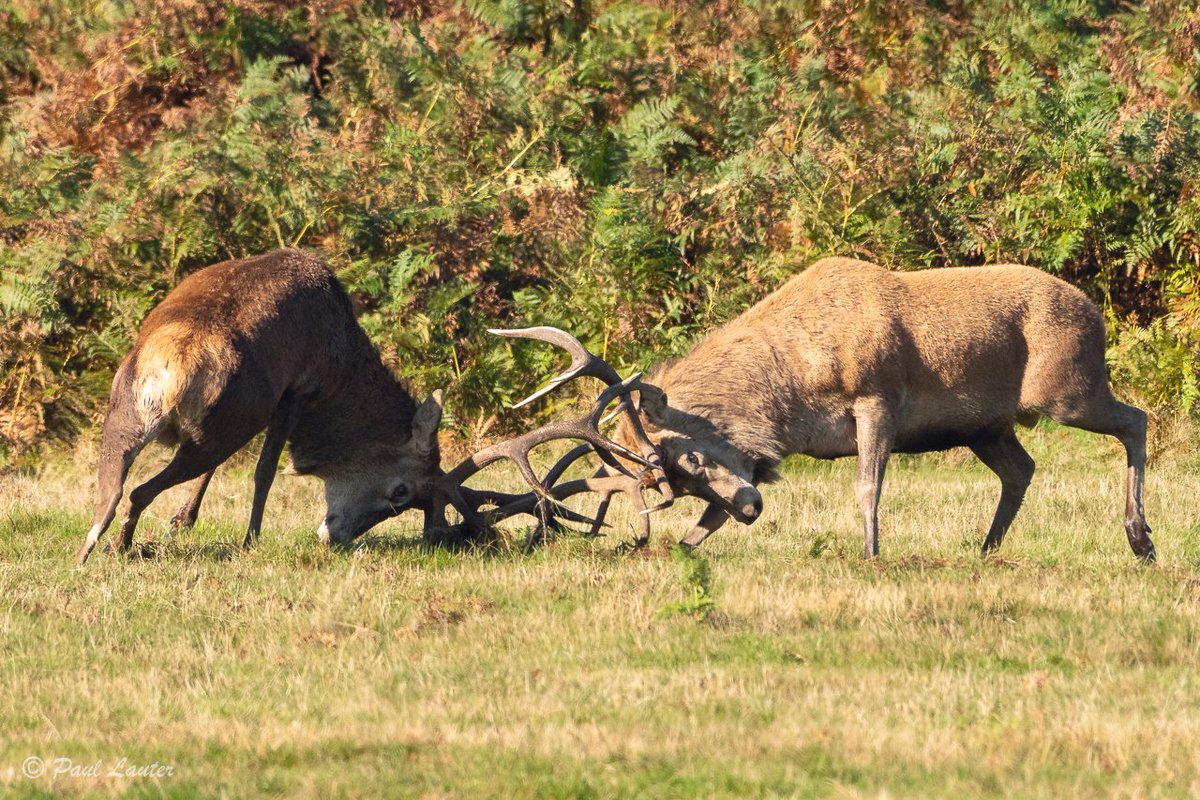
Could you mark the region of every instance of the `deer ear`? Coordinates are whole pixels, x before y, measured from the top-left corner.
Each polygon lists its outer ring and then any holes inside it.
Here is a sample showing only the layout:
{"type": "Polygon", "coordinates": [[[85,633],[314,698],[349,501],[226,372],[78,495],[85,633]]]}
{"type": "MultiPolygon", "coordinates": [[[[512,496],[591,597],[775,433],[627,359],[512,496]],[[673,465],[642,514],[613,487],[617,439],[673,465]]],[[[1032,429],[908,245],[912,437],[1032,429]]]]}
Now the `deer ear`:
{"type": "Polygon", "coordinates": [[[442,389],[434,391],[416,410],[412,424],[412,441],[417,451],[423,455],[427,455],[436,451],[438,442],[438,434],[442,413],[442,389]]]}
{"type": "Polygon", "coordinates": [[[640,392],[640,398],[638,409],[652,425],[660,428],[664,427],[664,423],[668,401],[666,393],[656,387],[645,385],[640,392]]]}

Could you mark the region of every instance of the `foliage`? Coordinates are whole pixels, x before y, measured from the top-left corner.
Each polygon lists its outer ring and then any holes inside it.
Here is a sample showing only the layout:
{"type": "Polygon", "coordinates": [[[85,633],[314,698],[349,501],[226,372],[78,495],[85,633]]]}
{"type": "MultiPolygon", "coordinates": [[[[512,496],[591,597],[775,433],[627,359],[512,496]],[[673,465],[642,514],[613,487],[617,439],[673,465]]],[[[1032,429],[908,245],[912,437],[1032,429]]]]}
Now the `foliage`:
{"type": "Polygon", "coordinates": [[[145,313],[184,275],[214,261],[296,244],[323,251],[351,290],[386,357],[422,391],[449,384],[454,426],[468,437],[493,426],[500,408],[551,367],[544,348],[504,345],[485,335],[488,326],[546,322],[566,325],[628,370],[678,353],[701,331],[735,314],[817,256],[858,255],[897,269],[1012,261],[1034,264],[1082,285],[1111,312],[1123,392],[1163,381],[1158,398],[1193,409],[1195,319],[1190,310],[1200,272],[1198,68],[1200,21],[1193,4],[989,0],[968,5],[868,0],[683,4],[616,0],[369,0],[324,0],[300,6],[278,0],[97,2],[13,0],[0,11],[0,439],[10,452],[76,433],[99,415],[113,370],[145,313]]]}
{"type": "Polygon", "coordinates": [[[1163,413],[1178,412],[1191,415],[1200,410],[1200,391],[1195,366],[1200,360],[1200,332],[1186,328],[1173,315],[1154,320],[1146,328],[1131,326],[1121,331],[1108,356],[1114,380],[1127,387],[1127,391],[1139,405],[1163,413]]]}
{"type": "Polygon", "coordinates": [[[664,605],[660,612],[664,616],[679,614],[685,614],[699,621],[707,620],[717,606],[712,591],[712,583],[711,568],[707,560],[693,548],[682,545],[674,545],[671,550],[671,558],[679,565],[685,596],[682,601],[664,605]]]}

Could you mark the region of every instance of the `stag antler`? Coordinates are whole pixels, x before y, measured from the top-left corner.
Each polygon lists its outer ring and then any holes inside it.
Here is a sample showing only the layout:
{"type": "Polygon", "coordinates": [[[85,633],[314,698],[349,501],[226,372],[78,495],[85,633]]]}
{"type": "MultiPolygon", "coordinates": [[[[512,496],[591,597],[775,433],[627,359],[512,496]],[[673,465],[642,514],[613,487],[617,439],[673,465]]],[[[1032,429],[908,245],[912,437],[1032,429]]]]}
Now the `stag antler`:
{"type": "Polygon", "coordinates": [[[654,445],[647,437],[628,395],[634,390],[651,388],[640,382],[640,372],[622,380],[614,368],[565,331],[545,326],[515,330],[490,330],[495,335],[542,340],[565,349],[572,357],[570,368],[552,378],[547,385],[512,407],[520,408],[576,377],[591,376],[608,383],[589,413],[575,420],[553,423],[483,449],[465,459],[441,479],[427,512],[426,529],[445,525],[445,505],[453,505],[462,515],[465,526],[478,532],[488,524],[522,513],[535,514],[540,522],[531,541],[558,518],[591,524],[591,535],[598,534],[613,493],[625,492],[642,515],[638,545],[649,539],[649,513],[670,505],[675,500],[654,445]],[[514,462],[533,491],[522,495],[464,488],[463,482],[488,465],[503,458],[514,462]],[[563,456],[540,481],[528,460],[533,447],[555,439],[578,439],[586,442],[563,456]],[[619,403],[611,416],[624,412],[628,418],[641,453],[637,453],[600,434],[601,417],[615,399],[619,403]],[[602,470],[591,478],[555,485],[570,465],[589,452],[595,452],[611,471],[602,470]],[[585,491],[595,491],[602,495],[596,518],[590,518],[562,506],[562,500],[585,491]],[[665,500],[648,509],[640,493],[645,488],[657,488],[665,500]],[[634,474],[616,456],[646,468],[634,474]],[[485,518],[478,510],[484,503],[496,506],[485,518]]]}
{"type": "MultiPolygon", "coordinates": [[[[645,458],[653,462],[653,470],[632,476],[606,452],[597,449],[597,455],[611,467],[616,467],[623,475],[612,475],[600,470],[590,480],[571,482],[553,493],[558,500],[583,491],[596,491],[601,497],[589,535],[597,535],[602,526],[613,495],[619,492],[626,494],[640,514],[640,530],[634,546],[640,546],[648,542],[650,531],[649,514],[673,504],[674,495],[661,464],[658,450],[646,435],[638,415],[627,393],[611,413],[598,422],[602,425],[624,412],[645,458]],[[657,505],[647,508],[641,493],[643,488],[656,488],[665,499],[657,505]]],[[[557,328],[543,326],[533,328],[514,330],[491,330],[498,335],[542,340],[560,347],[571,355],[571,363],[568,369],[551,379],[547,385],[514,406],[521,407],[541,397],[558,386],[580,376],[591,376],[610,384],[621,379],[615,369],[603,359],[592,353],[573,336],[557,328]]],[[[552,485],[570,463],[579,457],[572,450],[547,475],[547,484],[552,485]]],[[[636,387],[643,392],[662,392],[658,388],[639,380],[636,387]]],[[[526,503],[510,505],[514,513],[524,513],[526,503]]],[[[540,529],[534,531],[533,537],[541,533],[540,529]]]]}
{"type": "MultiPolygon", "coordinates": [[[[619,374],[607,361],[592,353],[577,338],[562,330],[548,325],[523,329],[489,329],[490,333],[511,338],[526,338],[548,342],[566,350],[572,359],[568,369],[550,379],[546,386],[514,405],[514,409],[524,406],[548,393],[560,385],[580,376],[590,376],[601,380],[610,386],[622,382],[619,374]]],[[[623,412],[630,422],[638,444],[643,450],[643,456],[654,461],[653,466],[661,473],[661,467],[657,460],[657,449],[649,439],[629,398],[629,391],[621,394],[621,400],[612,413],[599,420],[599,424],[603,424],[623,412]]],[[[607,464],[628,476],[628,472],[607,451],[596,449],[597,455],[607,464]]],[[[661,392],[658,388],[640,381],[640,374],[625,381],[633,381],[633,389],[661,392]]],[[[666,497],[673,498],[663,473],[660,489],[666,497]]]]}

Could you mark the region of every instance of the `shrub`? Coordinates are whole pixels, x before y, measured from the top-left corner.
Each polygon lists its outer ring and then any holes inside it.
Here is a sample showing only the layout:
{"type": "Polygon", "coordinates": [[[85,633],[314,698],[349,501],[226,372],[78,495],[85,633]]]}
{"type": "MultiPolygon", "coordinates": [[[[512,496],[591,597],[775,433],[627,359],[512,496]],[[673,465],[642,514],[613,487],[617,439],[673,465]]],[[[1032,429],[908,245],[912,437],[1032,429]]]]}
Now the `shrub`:
{"type": "Polygon", "coordinates": [[[99,414],[111,374],[146,311],[185,274],[213,261],[294,245],[320,249],[340,272],[387,357],[422,390],[449,383],[453,421],[463,433],[480,430],[551,365],[544,348],[503,346],[483,333],[492,324],[562,323],[627,369],[678,353],[701,331],[732,316],[821,254],[857,255],[897,269],[1019,261],[1059,274],[1082,286],[1112,312],[1115,378],[1148,401],[1194,412],[1195,316],[1186,311],[1198,275],[1200,134],[1196,116],[1200,24],[1186,7],[1160,2],[1125,7],[1090,2],[935,4],[912,2],[661,4],[650,2],[350,2],[327,0],[300,8],[274,0],[73,4],[19,0],[0,13],[0,430],[8,454],[79,432],[99,414]]]}

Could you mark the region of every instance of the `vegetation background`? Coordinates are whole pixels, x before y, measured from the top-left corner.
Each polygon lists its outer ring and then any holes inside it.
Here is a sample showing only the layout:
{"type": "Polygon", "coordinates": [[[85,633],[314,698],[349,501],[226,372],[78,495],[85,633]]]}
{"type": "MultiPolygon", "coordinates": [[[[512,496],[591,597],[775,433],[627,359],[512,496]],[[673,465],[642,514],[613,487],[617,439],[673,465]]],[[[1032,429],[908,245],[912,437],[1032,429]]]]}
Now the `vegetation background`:
{"type": "Polygon", "coordinates": [[[496,431],[496,412],[550,369],[546,348],[513,348],[484,334],[488,325],[542,322],[564,325],[626,368],[679,352],[701,331],[731,316],[822,254],[856,255],[899,269],[1014,261],[1036,265],[1087,288],[1111,320],[1113,373],[1122,394],[1162,416],[1200,411],[1198,274],[1200,18],[1193,3],[833,0],[829,2],[611,2],[596,0],[313,0],[173,0],[122,2],[5,0],[0,13],[0,467],[34,459],[49,444],[71,440],[97,420],[114,369],[147,310],[187,273],[212,262],[292,244],[326,253],[362,308],[364,324],[392,363],[422,391],[448,384],[452,426],[468,441],[496,431]]]}

